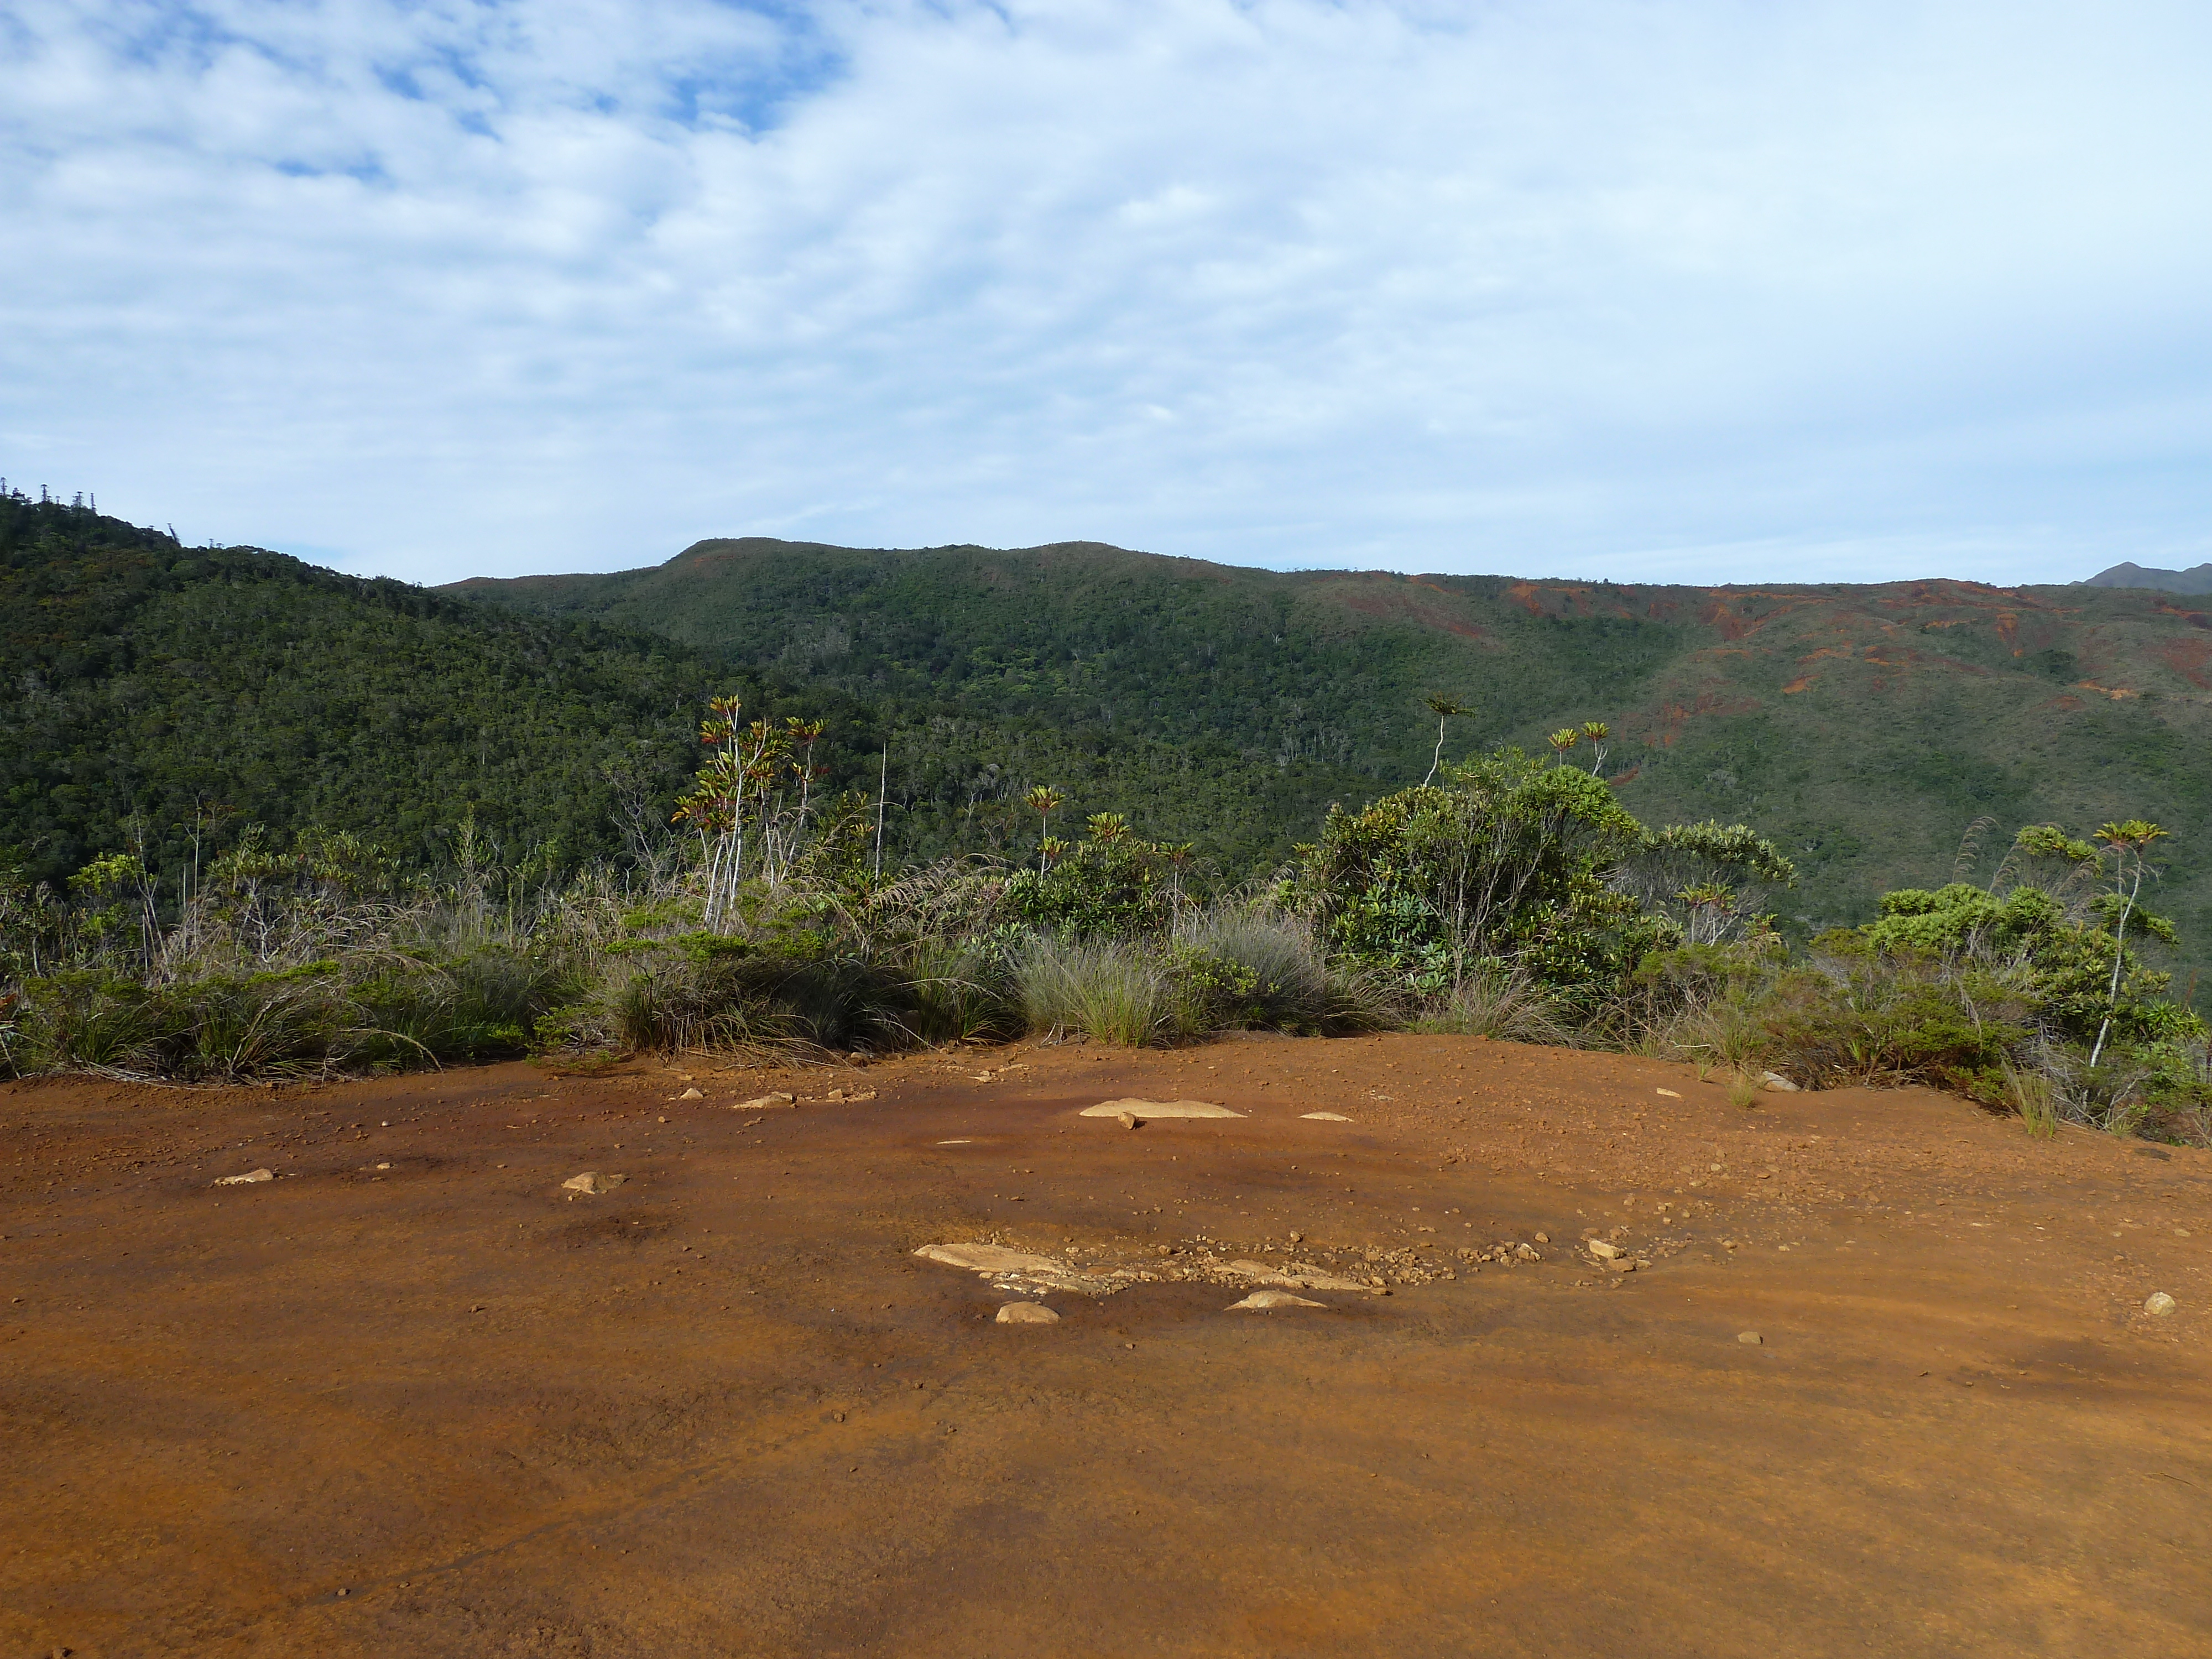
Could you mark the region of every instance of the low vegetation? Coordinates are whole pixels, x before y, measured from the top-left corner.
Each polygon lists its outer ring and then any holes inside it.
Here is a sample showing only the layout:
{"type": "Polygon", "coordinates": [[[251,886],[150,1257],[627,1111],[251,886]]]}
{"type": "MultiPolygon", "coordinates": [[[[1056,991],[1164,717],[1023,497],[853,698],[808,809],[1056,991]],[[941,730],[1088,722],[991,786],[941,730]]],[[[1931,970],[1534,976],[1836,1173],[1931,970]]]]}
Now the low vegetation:
{"type": "Polygon", "coordinates": [[[1741,825],[1644,826],[1575,754],[1570,729],[1540,757],[1504,748],[1326,821],[1270,879],[1235,890],[1201,877],[1186,846],[1146,840],[1124,815],[1094,813],[1073,838],[1052,834],[1060,793],[1032,790],[1028,844],[903,866],[883,851],[876,800],[819,790],[818,723],[744,719],[736,698],[720,698],[699,733],[708,758],[658,835],[632,825],[629,855],[568,872],[544,849],[507,861],[465,816],[442,869],[426,875],[349,832],[242,830],[163,872],[137,852],[95,857],[60,887],[0,872],[0,1065],[18,1074],[65,1069],[202,1081],[434,1066],[556,1051],[775,1048],[831,1054],[1036,1036],[1161,1046],[1242,1028],[1322,1035],[1401,1026],[1681,1057],[1726,1079],[1747,1107],[1770,1071],[1809,1088],[1920,1081],[1963,1093],[2047,1133],[2066,1121],[2212,1143],[2205,1029],[2147,953],[2172,950],[2176,930],[2155,909],[2157,825],[2118,821],[2082,839],[2046,824],[2021,829],[1986,882],[1975,881],[1971,845],[1948,886],[1886,894],[1873,920],[1790,947],[1771,918],[1796,871],[1773,846],[1741,825]]]}

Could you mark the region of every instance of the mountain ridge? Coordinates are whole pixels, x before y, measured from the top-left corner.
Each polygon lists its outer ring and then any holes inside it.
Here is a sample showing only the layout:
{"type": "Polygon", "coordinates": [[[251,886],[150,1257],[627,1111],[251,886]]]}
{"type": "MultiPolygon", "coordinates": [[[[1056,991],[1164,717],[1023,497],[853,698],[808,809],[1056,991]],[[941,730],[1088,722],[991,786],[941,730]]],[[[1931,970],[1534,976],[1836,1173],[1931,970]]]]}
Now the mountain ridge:
{"type": "Polygon", "coordinates": [[[2212,561],[2184,570],[2142,567],[2125,561],[2085,580],[2080,586],[2141,588],[2185,595],[2212,594],[2212,561]]]}

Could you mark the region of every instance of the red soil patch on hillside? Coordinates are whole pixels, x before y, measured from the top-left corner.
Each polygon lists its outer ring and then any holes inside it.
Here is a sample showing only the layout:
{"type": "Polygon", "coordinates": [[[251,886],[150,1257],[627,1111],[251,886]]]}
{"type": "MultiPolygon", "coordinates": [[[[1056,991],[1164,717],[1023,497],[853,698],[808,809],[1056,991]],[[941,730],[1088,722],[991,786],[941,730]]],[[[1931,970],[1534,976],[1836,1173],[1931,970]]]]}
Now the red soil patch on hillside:
{"type": "Polygon", "coordinates": [[[200,1092],[82,1081],[0,1089],[1,1429],[15,1498],[0,1520],[0,1651],[111,1654],[1064,1655],[2179,1655],[2212,1649],[2212,1389],[2206,1382],[2212,1157],[2069,1132],[2053,1144],[1927,1091],[1770,1095],[1745,1112],[1680,1066],[1449,1038],[1245,1041],[1141,1056],[1081,1047],[964,1052],[835,1073],[726,1072],[708,1062],[560,1079],[518,1066],[358,1085],[200,1092]],[[924,1243],[983,1239],[1151,1275],[1109,1297],[1056,1291],[1057,1325],[994,1324],[1005,1291],[911,1254],[924,1243]],[[1322,1307],[1233,1314],[1213,1264],[1239,1258],[1389,1280],[1391,1294],[1312,1290],[1322,1307]],[[1224,1102],[1244,1119],[1122,1127],[1079,1109],[1126,1095],[1224,1102]],[[571,1198],[559,1182],[584,1169],[629,1176],[605,1197],[571,1198]],[[1644,1265],[1608,1270],[1579,1243],[1594,1234],[1644,1265]],[[778,1085],[804,1097],[796,1109],[728,1109],[778,1085]],[[270,1182],[210,1184],[261,1166],[270,1182]]]}

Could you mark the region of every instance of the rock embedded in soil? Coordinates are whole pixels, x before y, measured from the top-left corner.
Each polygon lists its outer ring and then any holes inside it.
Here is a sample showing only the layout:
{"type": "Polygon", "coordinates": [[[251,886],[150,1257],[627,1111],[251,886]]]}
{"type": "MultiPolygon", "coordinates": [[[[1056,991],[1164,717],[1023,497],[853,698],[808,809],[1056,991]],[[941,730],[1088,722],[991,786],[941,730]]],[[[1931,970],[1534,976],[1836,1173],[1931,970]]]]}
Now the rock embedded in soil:
{"type": "MultiPolygon", "coordinates": [[[[1229,1271],[1265,1285],[1288,1286],[1292,1288],[1358,1291],[1368,1291],[1371,1287],[1305,1264],[1292,1263],[1280,1269],[1252,1260],[1237,1260],[1225,1264],[1229,1271]]],[[[1378,1279],[1373,1282],[1377,1287],[1383,1282],[1378,1279]]]]}
{"type": "Polygon", "coordinates": [[[680,1101],[698,1100],[705,1098],[703,1091],[695,1086],[685,1088],[676,1098],[680,1101]]]}
{"type": "Polygon", "coordinates": [[[919,1258],[981,1273],[1015,1272],[1063,1272],[1064,1265],[1054,1259],[985,1243],[926,1245],[913,1252],[919,1258]]]}
{"type": "Polygon", "coordinates": [[[242,1184],[256,1184],[272,1181],[274,1177],[272,1171],[264,1167],[247,1173],[218,1178],[213,1184],[220,1186],[242,1184]]]}
{"type": "Polygon", "coordinates": [[[736,1103],[730,1109],[735,1110],[749,1110],[794,1106],[796,1103],[794,1096],[791,1092],[776,1091],[736,1103]]]}
{"type": "Polygon", "coordinates": [[[1083,1109],[1079,1115],[1087,1117],[1117,1117],[1132,1113],[1144,1120],[1189,1119],[1237,1119],[1246,1115],[1224,1106],[1195,1100],[1155,1101],[1133,1097],[1104,1102],[1083,1109]]]}
{"type": "Polygon", "coordinates": [[[2171,1314],[2175,1310],[2177,1304],[2175,1299],[2167,1292],[2157,1291],[2151,1294],[2144,1303],[2144,1311],[2154,1316],[2164,1316],[2171,1314]]]}
{"type": "Polygon", "coordinates": [[[562,1190],[591,1195],[599,1195],[611,1191],[626,1181],[627,1176],[621,1174],[603,1174],[597,1172],[586,1172],[578,1175],[562,1183],[562,1190]]]}
{"type": "Polygon", "coordinates": [[[1778,1073],[1770,1071],[1764,1073],[1761,1081],[1761,1087],[1770,1091],[1788,1092],[1801,1092],[1799,1085],[1778,1073]]]}
{"type": "Polygon", "coordinates": [[[1285,1307],[1319,1308],[1326,1304],[1278,1290],[1260,1290],[1228,1306],[1227,1311],[1249,1310],[1261,1310],[1285,1307]]]}
{"type": "Polygon", "coordinates": [[[1354,1121],[1345,1115],[1326,1111],[1317,1111],[1301,1115],[1304,1120],[1347,1123],[1354,1121]]]}
{"type": "Polygon", "coordinates": [[[1750,1346],[1761,1346],[1763,1340],[1760,1334],[1755,1331],[1746,1331],[1739,1334],[1736,1340],[1741,1344],[1750,1346]]]}
{"type": "Polygon", "coordinates": [[[1048,1324],[1059,1322],[1060,1316],[1052,1310],[1038,1303],[1018,1301],[1004,1304],[998,1309],[994,1322],[1002,1324],[1048,1324]]]}

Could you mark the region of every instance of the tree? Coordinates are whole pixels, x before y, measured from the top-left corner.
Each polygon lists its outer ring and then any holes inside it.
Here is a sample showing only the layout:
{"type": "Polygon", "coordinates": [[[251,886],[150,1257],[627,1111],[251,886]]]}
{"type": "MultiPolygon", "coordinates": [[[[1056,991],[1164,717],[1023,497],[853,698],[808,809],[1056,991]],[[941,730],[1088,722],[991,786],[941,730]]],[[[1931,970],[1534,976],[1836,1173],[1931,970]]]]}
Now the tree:
{"type": "Polygon", "coordinates": [[[2148,846],[2171,833],[2144,819],[2101,824],[2096,835],[2112,854],[2114,891],[2125,890],[2113,935],[2113,960],[2106,1008],[2089,1061],[2093,1068],[2099,1061],[2118,1008],[2123,969],[2125,962],[2124,937],[2128,922],[2135,909],[2145,874],[2151,873],[2142,854],[2148,846]]]}
{"type": "Polygon", "coordinates": [[[1438,716],[1437,732],[1431,767],[1424,780],[1423,787],[1432,784],[1441,766],[1441,754],[1449,719],[1471,713],[1471,709],[1455,701],[1439,695],[1431,694],[1425,700],[1428,708],[1438,716]]]}
{"type": "Polygon", "coordinates": [[[1041,818],[1040,874],[1046,869],[1050,848],[1056,844],[1049,831],[1049,819],[1051,813],[1065,803],[1065,797],[1060,791],[1048,786],[1038,785],[1032,787],[1025,797],[1026,804],[1039,814],[1041,818]]]}

